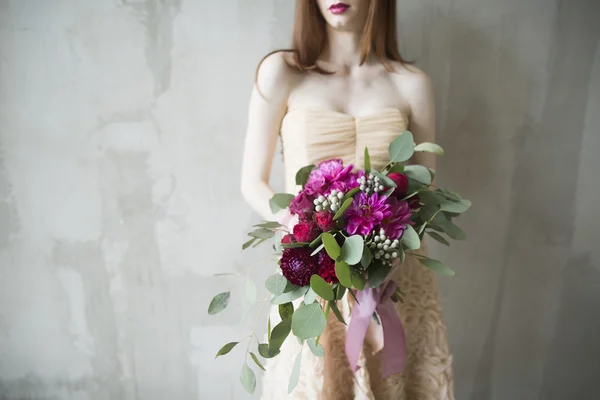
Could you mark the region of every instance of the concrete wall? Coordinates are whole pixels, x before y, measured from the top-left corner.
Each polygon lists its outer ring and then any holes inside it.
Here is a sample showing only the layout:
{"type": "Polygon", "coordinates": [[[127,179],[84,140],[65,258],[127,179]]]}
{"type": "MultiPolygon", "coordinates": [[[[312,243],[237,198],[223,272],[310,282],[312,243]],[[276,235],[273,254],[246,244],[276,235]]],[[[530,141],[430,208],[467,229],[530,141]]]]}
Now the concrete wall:
{"type": "MultiPolygon", "coordinates": [[[[109,0],[0,0],[0,399],[246,399],[238,382],[243,349],[236,349],[224,359],[212,360],[221,344],[245,337],[254,321],[244,294],[246,275],[239,271],[269,254],[263,250],[237,251],[246,230],[257,218],[240,198],[238,176],[248,101],[256,62],[268,50],[288,44],[293,8],[292,1],[109,0]],[[231,310],[211,318],[205,313],[212,295],[232,287],[231,310]],[[238,276],[213,277],[213,273],[240,272],[238,276]]],[[[440,181],[474,200],[474,207],[461,223],[471,239],[448,249],[432,249],[458,269],[457,277],[441,279],[443,300],[455,361],[457,399],[590,399],[599,397],[600,339],[600,210],[600,157],[600,3],[596,0],[402,0],[399,12],[403,53],[427,71],[436,83],[440,142],[448,152],[440,162],[440,181]]],[[[258,265],[248,274],[263,296],[262,279],[272,271],[272,265],[258,265]]],[[[276,160],[274,186],[281,189],[281,160],[276,160]]]]}

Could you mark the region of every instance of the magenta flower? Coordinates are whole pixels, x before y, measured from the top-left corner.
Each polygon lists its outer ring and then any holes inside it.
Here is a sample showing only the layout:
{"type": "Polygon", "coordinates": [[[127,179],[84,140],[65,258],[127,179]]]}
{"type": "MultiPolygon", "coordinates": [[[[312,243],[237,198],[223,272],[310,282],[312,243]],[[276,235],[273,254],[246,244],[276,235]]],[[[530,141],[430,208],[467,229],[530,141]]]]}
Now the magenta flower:
{"type": "Polygon", "coordinates": [[[390,218],[390,205],[386,203],[386,196],[380,196],[376,193],[369,196],[362,192],[357,195],[345,214],[347,222],[346,231],[351,234],[356,234],[357,232],[362,235],[367,235],[386,218],[390,218]]]}
{"type": "Polygon", "coordinates": [[[328,195],[333,189],[340,191],[346,192],[351,189],[358,186],[356,179],[356,174],[352,173],[353,165],[344,166],[342,160],[337,159],[324,161],[319,164],[317,169],[313,170],[310,175],[308,181],[305,186],[306,193],[310,195],[328,195]]]}
{"type": "Polygon", "coordinates": [[[382,220],[381,226],[384,230],[387,237],[392,240],[398,239],[402,236],[407,224],[412,225],[411,216],[411,209],[407,201],[399,201],[397,198],[393,197],[387,200],[390,207],[390,213],[382,220]]]}
{"type": "Polygon", "coordinates": [[[290,212],[295,215],[298,214],[300,215],[312,212],[314,207],[314,197],[309,196],[305,191],[300,191],[302,192],[298,193],[292,201],[289,207],[290,212]]]}

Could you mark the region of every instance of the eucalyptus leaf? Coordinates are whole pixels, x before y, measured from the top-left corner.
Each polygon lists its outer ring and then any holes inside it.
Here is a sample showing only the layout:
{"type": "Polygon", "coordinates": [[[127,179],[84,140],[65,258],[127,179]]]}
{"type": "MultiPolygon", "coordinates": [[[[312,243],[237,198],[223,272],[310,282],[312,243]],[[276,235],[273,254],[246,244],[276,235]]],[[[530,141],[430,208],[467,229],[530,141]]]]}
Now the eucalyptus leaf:
{"type": "Polygon", "coordinates": [[[421,165],[407,165],[404,172],[407,177],[417,181],[423,184],[427,185],[431,184],[432,180],[431,174],[427,168],[421,165]]]}
{"type": "Polygon", "coordinates": [[[216,358],[220,356],[228,354],[239,342],[230,342],[226,344],[217,352],[217,353],[215,357],[216,358]]]}
{"type": "Polygon", "coordinates": [[[287,284],[288,284],[288,280],[282,275],[278,274],[274,274],[266,279],[265,285],[269,292],[276,296],[283,294],[287,284]]]}
{"type": "Polygon", "coordinates": [[[310,285],[312,290],[318,295],[325,300],[334,300],[335,296],[331,285],[324,280],[320,275],[313,274],[310,280],[310,285]]]}
{"type": "Polygon", "coordinates": [[[341,284],[348,288],[352,287],[351,273],[349,265],[344,261],[336,261],[335,266],[335,272],[337,277],[341,284]]]}
{"type": "Polygon", "coordinates": [[[369,152],[367,147],[365,147],[364,154],[364,169],[367,174],[370,172],[371,172],[371,165],[369,152]]]}
{"type": "Polygon", "coordinates": [[[297,299],[305,295],[307,291],[308,287],[296,287],[295,289],[289,292],[285,292],[282,294],[271,299],[271,303],[277,305],[286,303],[297,299]]]}
{"type": "Polygon", "coordinates": [[[261,239],[265,239],[272,238],[275,234],[275,232],[269,229],[265,228],[260,228],[258,229],[253,231],[247,234],[250,236],[254,238],[261,239]]]}
{"type": "Polygon", "coordinates": [[[427,142],[423,142],[415,146],[415,151],[432,153],[438,155],[444,155],[444,151],[441,146],[438,145],[434,143],[427,142]]]}
{"type": "Polygon", "coordinates": [[[292,302],[289,302],[284,304],[280,304],[278,307],[279,314],[282,320],[289,319],[291,318],[294,312],[294,307],[292,302]]]}
{"type": "Polygon", "coordinates": [[[219,294],[214,297],[209,305],[208,310],[208,314],[212,315],[216,314],[224,310],[228,305],[230,297],[230,291],[224,292],[219,294]]]}
{"type": "Polygon", "coordinates": [[[314,303],[315,299],[316,301],[317,293],[311,288],[309,288],[304,296],[304,304],[309,304],[314,303]]]}
{"type": "Polygon", "coordinates": [[[418,193],[421,204],[430,205],[438,206],[444,199],[441,198],[433,192],[428,190],[423,190],[418,193]]]}
{"type": "Polygon", "coordinates": [[[368,271],[368,283],[371,288],[376,288],[380,286],[384,281],[391,270],[391,265],[387,264],[384,264],[379,261],[375,261],[371,266],[368,271]]]}
{"type": "Polygon", "coordinates": [[[259,344],[258,347],[259,354],[264,358],[265,358],[269,359],[274,357],[280,353],[280,350],[276,350],[275,352],[271,352],[268,344],[259,344]]]}
{"type": "Polygon", "coordinates": [[[350,265],[356,265],[361,261],[363,253],[364,245],[364,241],[361,235],[354,235],[353,236],[346,238],[342,246],[340,255],[342,260],[343,260],[350,265]]]}
{"type": "Polygon", "coordinates": [[[317,303],[312,303],[296,310],[292,318],[292,331],[295,336],[302,340],[316,337],[320,335],[323,331],[325,329],[326,321],[321,305],[317,303]]]}
{"type": "Polygon", "coordinates": [[[288,394],[292,394],[291,393],[297,385],[298,383],[300,371],[301,359],[302,347],[300,351],[298,354],[295,359],[292,371],[288,385],[288,394]]]}
{"type": "Polygon", "coordinates": [[[365,268],[369,268],[367,267],[371,264],[372,258],[372,253],[368,246],[364,246],[363,252],[361,260],[361,265],[365,268]]]}
{"type": "Polygon", "coordinates": [[[243,244],[242,249],[245,250],[251,246],[257,239],[253,237],[254,238],[252,238],[243,244]]]}
{"type": "Polygon", "coordinates": [[[337,305],[336,301],[330,301],[329,304],[331,309],[338,320],[345,325],[347,325],[337,305]]]}
{"type": "Polygon", "coordinates": [[[373,172],[373,175],[378,176],[380,180],[380,184],[382,183],[385,187],[394,188],[398,187],[397,186],[397,184],[390,178],[378,172],[373,172]]]}
{"type": "Polygon", "coordinates": [[[298,185],[304,187],[306,184],[309,178],[310,174],[316,167],[315,165],[308,165],[298,170],[296,174],[295,179],[296,185],[298,185]]]}
{"type": "Polygon", "coordinates": [[[312,241],[309,245],[310,248],[313,248],[321,243],[322,243],[322,232],[317,238],[312,241]]]}
{"type": "Polygon", "coordinates": [[[259,240],[251,247],[255,248],[261,244],[268,240],[268,238],[264,238],[259,240]]]}
{"type": "Polygon", "coordinates": [[[360,188],[358,187],[352,189],[344,195],[344,201],[350,198],[351,198],[360,191],[360,188]]]}
{"type": "Polygon", "coordinates": [[[349,208],[353,201],[353,198],[347,198],[342,204],[340,208],[338,209],[334,215],[334,220],[338,220],[344,215],[345,211],[349,208]]]}
{"type": "Polygon", "coordinates": [[[419,261],[424,265],[429,268],[435,271],[444,275],[452,276],[455,274],[453,270],[439,261],[437,260],[425,257],[418,257],[419,261]]]}
{"type": "Polygon", "coordinates": [[[403,173],[405,168],[403,164],[397,163],[395,163],[389,168],[388,173],[398,172],[396,173],[403,173]]]}
{"type": "Polygon", "coordinates": [[[252,352],[250,352],[250,354],[256,365],[264,371],[266,371],[266,370],[262,364],[260,362],[257,356],[252,352]]]}
{"type": "Polygon", "coordinates": [[[414,138],[411,132],[407,131],[401,133],[397,138],[393,140],[389,147],[390,162],[404,162],[410,159],[414,153],[414,138]]]}
{"type": "Polygon", "coordinates": [[[442,223],[441,226],[444,231],[451,239],[456,240],[464,240],[466,239],[466,235],[462,229],[455,225],[455,224],[448,220],[445,221],[447,222],[442,223]]]}
{"type": "Polygon", "coordinates": [[[365,287],[365,283],[366,283],[364,278],[358,271],[352,270],[351,272],[351,276],[352,286],[357,289],[362,291],[365,287]]]}
{"type": "Polygon", "coordinates": [[[322,234],[322,239],[325,249],[328,254],[333,260],[337,260],[339,258],[341,250],[339,245],[332,234],[326,232],[322,234]]]}
{"type": "Polygon", "coordinates": [[[445,244],[443,245],[449,246],[450,244],[444,237],[436,232],[430,231],[425,232],[434,239],[440,243],[445,244]]]}
{"type": "Polygon", "coordinates": [[[315,339],[312,338],[307,340],[307,343],[309,348],[314,355],[318,357],[322,357],[325,355],[325,351],[322,345],[321,344],[317,344],[315,339]]]}
{"type": "Polygon", "coordinates": [[[460,214],[466,212],[471,206],[471,201],[462,199],[458,201],[455,201],[444,198],[441,202],[440,206],[443,211],[460,214]]]}
{"type": "Polygon", "coordinates": [[[269,352],[274,353],[278,351],[285,340],[288,336],[291,331],[292,319],[283,320],[273,328],[269,342],[269,352]]]}
{"type": "Polygon", "coordinates": [[[240,381],[245,390],[251,395],[253,395],[256,387],[256,378],[254,373],[244,362],[241,372],[240,377],[240,381]]]}
{"type": "Polygon", "coordinates": [[[282,226],[279,222],[273,221],[269,221],[262,223],[253,226],[256,227],[271,229],[275,229],[278,228],[282,226]]]}
{"type": "Polygon", "coordinates": [[[406,248],[411,250],[415,250],[420,249],[421,245],[419,236],[412,226],[406,224],[406,228],[402,235],[402,242],[406,248]]]}
{"type": "Polygon", "coordinates": [[[278,193],[273,196],[270,201],[270,206],[271,210],[274,214],[289,207],[290,204],[294,197],[293,195],[285,193],[278,193]]]}

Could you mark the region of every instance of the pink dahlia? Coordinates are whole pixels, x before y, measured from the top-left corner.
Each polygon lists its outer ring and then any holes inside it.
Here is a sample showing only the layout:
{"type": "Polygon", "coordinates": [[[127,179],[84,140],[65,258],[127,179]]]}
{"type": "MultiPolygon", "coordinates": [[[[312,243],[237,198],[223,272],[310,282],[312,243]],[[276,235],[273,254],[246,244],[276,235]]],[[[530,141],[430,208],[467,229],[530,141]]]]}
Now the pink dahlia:
{"type": "Polygon", "coordinates": [[[381,227],[385,230],[386,236],[392,240],[399,239],[406,228],[406,224],[413,224],[410,220],[411,216],[411,209],[407,201],[400,201],[393,197],[388,200],[390,211],[381,223],[381,227]]]}
{"type": "Polygon", "coordinates": [[[375,226],[380,224],[386,218],[390,217],[390,206],[386,202],[387,196],[379,196],[376,192],[369,196],[362,192],[357,195],[345,214],[347,223],[346,227],[346,231],[351,234],[358,233],[362,235],[367,235],[373,230],[375,226]]]}
{"type": "Polygon", "coordinates": [[[326,282],[331,283],[337,283],[338,279],[335,273],[335,262],[324,250],[319,253],[319,262],[318,275],[323,278],[326,282]]]}
{"type": "Polygon", "coordinates": [[[319,267],[318,262],[318,256],[312,256],[311,258],[312,249],[308,248],[285,248],[283,252],[280,265],[283,275],[293,284],[299,286],[304,286],[309,284],[311,276],[316,273],[319,267]]]}
{"type": "Polygon", "coordinates": [[[353,165],[344,166],[342,160],[337,159],[324,161],[319,164],[317,169],[312,171],[305,186],[306,193],[310,195],[326,195],[335,189],[336,190],[345,192],[354,187],[359,186],[356,182],[356,174],[352,173],[353,165]]]}

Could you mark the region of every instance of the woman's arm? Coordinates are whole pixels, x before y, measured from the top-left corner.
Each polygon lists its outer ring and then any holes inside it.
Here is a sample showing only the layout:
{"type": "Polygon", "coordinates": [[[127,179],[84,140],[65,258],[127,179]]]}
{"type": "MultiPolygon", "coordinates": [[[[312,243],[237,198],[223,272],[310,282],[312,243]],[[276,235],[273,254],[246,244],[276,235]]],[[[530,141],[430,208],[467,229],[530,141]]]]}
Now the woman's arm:
{"type": "Polygon", "coordinates": [[[283,53],[276,53],[267,57],[261,65],[257,75],[257,85],[255,85],[251,96],[243,156],[241,178],[241,190],[244,198],[252,208],[266,220],[279,220],[278,216],[273,215],[270,209],[269,201],[274,192],[269,185],[269,180],[273,158],[282,119],[286,112],[288,95],[291,87],[291,71],[285,62],[283,53]]]}

